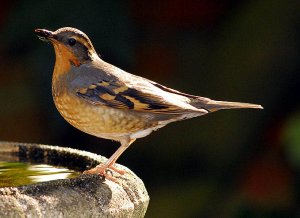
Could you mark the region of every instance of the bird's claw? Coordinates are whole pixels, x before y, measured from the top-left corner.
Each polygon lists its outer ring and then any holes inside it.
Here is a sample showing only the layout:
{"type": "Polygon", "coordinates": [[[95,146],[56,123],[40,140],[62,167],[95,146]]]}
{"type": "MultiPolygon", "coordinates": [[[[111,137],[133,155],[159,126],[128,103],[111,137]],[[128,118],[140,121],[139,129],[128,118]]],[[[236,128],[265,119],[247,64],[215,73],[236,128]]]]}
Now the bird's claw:
{"type": "Polygon", "coordinates": [[[85,174],[96,174],[101,175],[105,178],[114,182],[116,182],[116,178],[113,176],[113,172],[117,172],[118,174],[123,175],[125,174],[125,171],[117,168],[112,165],[107,167],[107,166],[103,164],[100,164],[95,167],[89,170],[86,170],[82,173],[85,174]]]}

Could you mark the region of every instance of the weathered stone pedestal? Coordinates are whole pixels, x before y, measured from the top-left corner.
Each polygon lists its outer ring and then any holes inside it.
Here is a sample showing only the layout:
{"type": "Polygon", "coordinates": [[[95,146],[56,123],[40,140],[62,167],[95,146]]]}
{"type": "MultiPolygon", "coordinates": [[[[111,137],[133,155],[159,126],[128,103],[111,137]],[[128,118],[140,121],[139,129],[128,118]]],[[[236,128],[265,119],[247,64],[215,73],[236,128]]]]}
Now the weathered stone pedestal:
{"type": "MultiPolygon", "coordinates": [[[[131,171],[126,167],[118,165],[118,167],[128,172],[123,176],[116,175],[118,183],[102,179],[99,175],[82,175],[76,178],[72,179],[57,180],[30,185],[17,187],[6,187],[0,188],[0,217],[80,217],[114,217],[135,218],[144,217],[149,201],[149,197],[142,181],[131,171]]],[[[0,142],[0,160],[4,158],[37,163],[43,163],[57,166],[61,166],[78,171],[82,171],[88,168],[106,160],[106,158],[90,153],[68,148],[61,148],[61,147],[32,144],[0,142]]]]}

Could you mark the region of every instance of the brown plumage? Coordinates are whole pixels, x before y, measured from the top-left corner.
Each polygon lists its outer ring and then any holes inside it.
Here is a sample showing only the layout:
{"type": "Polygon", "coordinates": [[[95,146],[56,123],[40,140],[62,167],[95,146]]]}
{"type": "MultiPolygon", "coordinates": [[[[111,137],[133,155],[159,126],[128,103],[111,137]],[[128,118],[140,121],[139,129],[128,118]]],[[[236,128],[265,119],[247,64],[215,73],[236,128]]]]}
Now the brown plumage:
{"type": "Polygon", "coordinates": [[[114,178],[105,172],[109,168],[121,174],[124,172],[113,167],[117,159],[136,138],[144,137],[169,123],[203,115],[222,109],[250,108],[263,109],[260,105],[236,102],[216,101],[208,98],[187,94],[171,89],[152,81],[126,72],[100,59],[87,35],[74,28],[66,27],[58,29],[54,32],[43,29],[36,29],[35,31],[40,39],[51,42],[54,46],[56,57],[56,61],[53,74],[52,86],[53,98],[56,106],[61,115],[72,125],[84,132],[99,137],[119,141],[121,144],[120,148],[110,157],[106,163],[100,165],[93,169],[85,172],[88,173],[97,173],[102,175],[109,179],[114,180],[114,178]]]}

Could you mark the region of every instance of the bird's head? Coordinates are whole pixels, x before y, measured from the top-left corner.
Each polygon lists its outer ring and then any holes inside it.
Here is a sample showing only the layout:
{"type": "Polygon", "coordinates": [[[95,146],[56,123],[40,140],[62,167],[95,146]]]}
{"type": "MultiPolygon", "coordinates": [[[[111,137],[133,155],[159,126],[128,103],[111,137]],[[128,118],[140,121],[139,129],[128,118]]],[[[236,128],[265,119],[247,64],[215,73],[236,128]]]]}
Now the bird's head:
{"type": "Polygon", "coordinates": [[[40,40],[50,42],[53,44],[55,51],[57,60],[60,59],[66,61],[70,61],[72,64],[77,66],[92,60],[97,54],[90,40],[86,34],[79,30],[74,28],[69,27],[65,27],[57,30],[53,32],[45,29],[37,29],[35,30],[40,40]]]}

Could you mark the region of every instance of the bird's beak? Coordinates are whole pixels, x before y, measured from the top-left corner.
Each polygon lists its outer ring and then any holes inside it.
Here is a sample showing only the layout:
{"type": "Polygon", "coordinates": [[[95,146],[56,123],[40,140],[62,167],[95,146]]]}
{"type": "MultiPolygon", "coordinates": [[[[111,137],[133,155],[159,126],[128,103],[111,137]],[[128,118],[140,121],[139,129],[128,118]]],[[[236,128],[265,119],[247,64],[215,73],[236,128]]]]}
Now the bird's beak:
{"type": "Polygon", "coordinates": [[[51,41],[55,38],[53,32],[45,29],[35,29],[35,33],[36,32],[39,39],[43,41],[47,41],[45,42],[51,41]]]}

